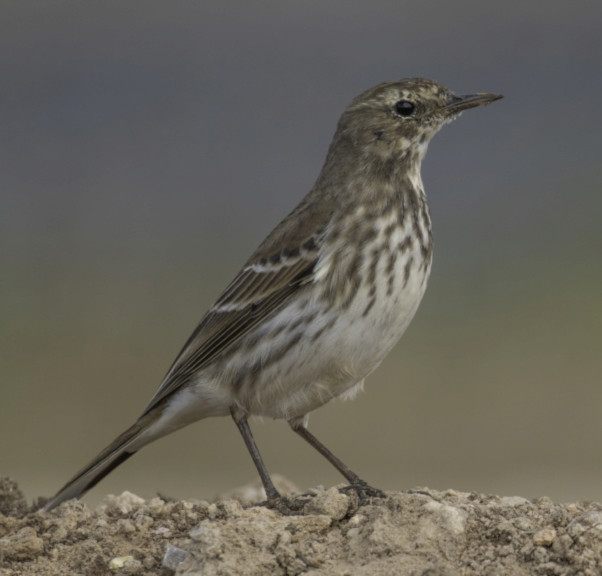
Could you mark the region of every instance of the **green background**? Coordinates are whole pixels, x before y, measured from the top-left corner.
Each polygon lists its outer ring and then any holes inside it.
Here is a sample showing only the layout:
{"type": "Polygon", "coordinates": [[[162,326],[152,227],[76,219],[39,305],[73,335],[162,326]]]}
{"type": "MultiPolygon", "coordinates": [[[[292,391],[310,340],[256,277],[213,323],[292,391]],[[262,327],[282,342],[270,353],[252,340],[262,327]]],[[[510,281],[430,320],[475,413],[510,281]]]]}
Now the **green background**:
{"type": "MultiPolygon", "coordinates": [[[[599,2],[280,2],[33,2],[3,1],[0,22],[0,473],[16,478],[29,498],[52,493],[139,415],[199,318],[259,242],[309,189],[318,173],[339,114],[354,95],[379,82],[409,76],[430,76],[460,93],[500,91],[506,99],[468,113],[436,136],[422,168],[437,242],[433,271],[425,300],[406,335],[353,402],[333,402],[311,416],[311,430],[360,475],[386,490],[419,486],[566,500],[602,499],[601,417],[602,266],[601,7],[599,2]]],[[[206,498],[255,478],[255,470],[233,423],[225,418],[198,423],[148,447],[113,473],[89,495],[89,501],[127,489],[148,498],[158,491],[172,496],[206,498]]],[[[279,421],[252,424],[268,467],[306,487],[342,481],[335,471],[279,421]]]]}

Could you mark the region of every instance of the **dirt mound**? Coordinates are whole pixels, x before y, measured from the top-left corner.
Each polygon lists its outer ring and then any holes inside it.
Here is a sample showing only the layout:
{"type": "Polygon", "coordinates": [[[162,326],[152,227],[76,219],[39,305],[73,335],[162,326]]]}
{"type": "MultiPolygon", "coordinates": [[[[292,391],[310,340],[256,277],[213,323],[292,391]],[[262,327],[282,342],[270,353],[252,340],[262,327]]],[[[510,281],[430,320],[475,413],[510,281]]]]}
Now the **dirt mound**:
{"type": "Polygon", "coordinates": [[[80,502],[70,501],[48,514],[30,509],[15,483],[7,479],[0,481],[0,575],[173,575],[317,575],[487,575],[528,574],[598,576],[602,573],[602,505],[593,503],[556,504],[545,498],[531,501],[518,497],[499,497],[450,491],[438,492],[426,489],[387,493],[387,497],[360,506],[355,494],[340,493],[337,488],[317,489],[298,498],[306,499],[303,516],[284,516],[266,508],[247,505],[260,495],[256,488],[241,489],[231,498],[210,503],[203,501],[166,501],[159,497],[146,501],[128,492],[107,498],[95,511],[80,502]]]}

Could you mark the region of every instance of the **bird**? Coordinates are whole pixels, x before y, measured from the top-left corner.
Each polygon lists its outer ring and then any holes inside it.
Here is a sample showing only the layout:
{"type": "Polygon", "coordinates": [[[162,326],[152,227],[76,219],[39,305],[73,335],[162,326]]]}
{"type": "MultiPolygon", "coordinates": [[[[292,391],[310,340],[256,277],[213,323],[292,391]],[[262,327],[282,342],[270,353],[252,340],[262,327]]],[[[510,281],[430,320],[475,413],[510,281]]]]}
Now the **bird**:
{"type": "Polygon", "coordinates": [[[337,397],[352,398],[405,332],[422,299],[431,270],[433,247],[431,220],[421,175],[421,164],[430,141],[439,129],[469,109],[489,104],[503,97],[493,93],[457,95],[437,82],[419,77],[378,84],[353,99],[340,117],[321,172],[308,194],[267,236],[196,326],[140,417],[62,487],[44,506],[48,512],[64,501],[82,496],[105,476],[146,445],[193,422],[212,416],[231,416],[239,430],[262,481],[268,505],[286,512],[290,506],[274,485],[254,439],[247,419],[253,415],[285,420],[294,431],[326,458],[361,496],[383,496],[331,452],[308,429],[308,414],[337,397]]]}

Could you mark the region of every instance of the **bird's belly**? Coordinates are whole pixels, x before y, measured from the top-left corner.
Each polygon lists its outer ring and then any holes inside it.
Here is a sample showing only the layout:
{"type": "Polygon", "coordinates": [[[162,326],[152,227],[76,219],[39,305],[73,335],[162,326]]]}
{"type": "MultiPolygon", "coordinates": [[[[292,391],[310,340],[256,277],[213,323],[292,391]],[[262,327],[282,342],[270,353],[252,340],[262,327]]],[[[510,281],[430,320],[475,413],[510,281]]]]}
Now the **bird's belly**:
{"type": "Polygon", "coordinates": [[[406,258],[375,287],[364,281],[345,308],[334,307],[326,301],[315,297],[315,291],[307,290],[304,296],[285,306],[270,320],[245,338],[221,375],[221,381],[228,386],[237,402],[251,414],[290,419],[300,417],[356,386],[379,365],[404,332],[414,315],[424,293],[431,262],[421,264],[417,257],[408,267],[406,258]]]}
{"type": "Polygon", "coordinates": [[[405,331],[413,318],[425,292],[431,262],[424,265],[419,264],[399,265],[395,271],[391,282],[385,279],[378,285],[375,294],[373,288],[362,284],[348,314],[341,317],[343,339],[340,345],[348,350],[348,362],[363,378],[375,369],[398,341],[405,331]]]}

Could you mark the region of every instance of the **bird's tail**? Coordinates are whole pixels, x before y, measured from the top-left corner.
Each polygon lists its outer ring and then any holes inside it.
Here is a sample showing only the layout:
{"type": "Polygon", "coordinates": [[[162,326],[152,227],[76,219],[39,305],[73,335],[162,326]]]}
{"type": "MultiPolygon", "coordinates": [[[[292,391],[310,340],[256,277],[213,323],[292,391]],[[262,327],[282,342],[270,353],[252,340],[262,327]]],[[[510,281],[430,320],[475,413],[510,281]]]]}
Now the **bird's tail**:
{"type": "Polygon", "coordinates": [[[94,486],[114,469],[134,454],[151,439],[140,442],[142,433],[148,429],[148,419],[145,414],[136,423],[120,435],[60,489],[55,496],[46,503],[43,511],[50,511],[64,501],[81,496],[94,486]]]}

